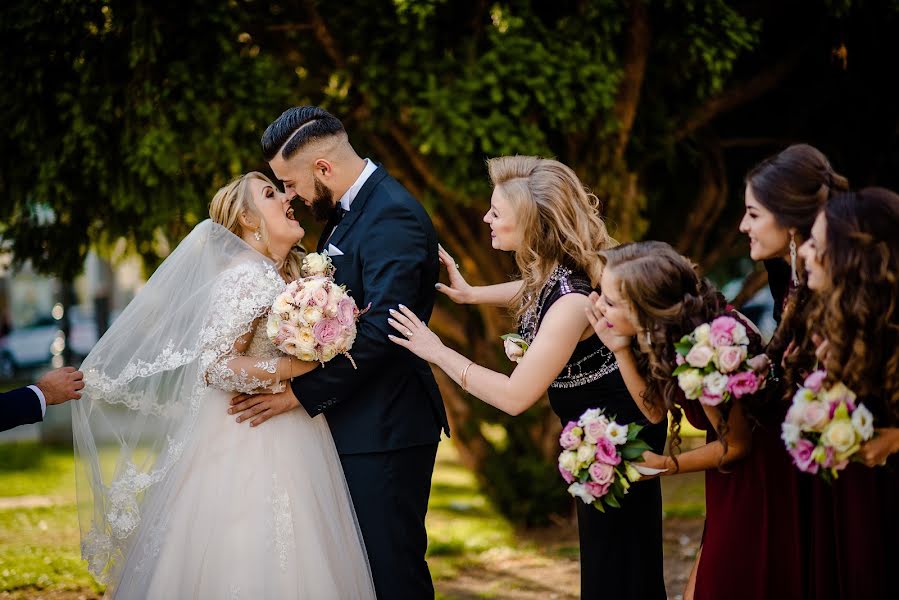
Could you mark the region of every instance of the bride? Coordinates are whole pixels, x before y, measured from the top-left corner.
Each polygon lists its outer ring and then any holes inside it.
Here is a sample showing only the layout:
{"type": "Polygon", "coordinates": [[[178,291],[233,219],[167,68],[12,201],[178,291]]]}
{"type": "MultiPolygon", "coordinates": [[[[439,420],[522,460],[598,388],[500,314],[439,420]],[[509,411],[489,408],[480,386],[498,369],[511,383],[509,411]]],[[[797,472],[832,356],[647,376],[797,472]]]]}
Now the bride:
{"type": "Polygon", "coordinates": [[[266,337],[264,315],[287,281],[297,277],[303,254],[297,246],[304,234],[285,197],[264,174],[246,173],[217,192],[210,206],[210,219],[199,224],[175,249],[84,361],[86,389],[73,414],[82,553],[95,577],[108,583],[108,594],[117,598],[278,598],[343,599],[376,597],[363,544],[337,453],[324,415],[312,419],[302,409],[284,412],[260,430],[236,421],[226,410],[234,393],[280,391],[288,380],[318,366],[281,354],[266,337]]]}

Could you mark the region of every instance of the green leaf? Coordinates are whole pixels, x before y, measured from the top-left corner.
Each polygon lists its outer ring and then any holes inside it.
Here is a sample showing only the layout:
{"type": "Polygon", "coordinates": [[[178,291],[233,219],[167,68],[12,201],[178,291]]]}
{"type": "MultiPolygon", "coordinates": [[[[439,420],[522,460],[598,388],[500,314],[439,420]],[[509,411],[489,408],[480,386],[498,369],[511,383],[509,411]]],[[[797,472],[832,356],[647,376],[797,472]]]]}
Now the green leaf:
{"type": "Polygon", "coordinates": [[[612,492],[608,492],[603,498],[608,506],[615,508],[620,508],[621,506],[618,500],[612,492]]]}
{"type": "Polygon", "coordinates": [[[683,363],[685,364],[678,365],[672,372],[672,376],[676,377],[677,376],[682,373],[692,368],[689,364],[683,363]]]}
{"type": "Polygon", "coordinates": [[[676,342],[674,345],[676,352],[682,356],[686,357],[692,347],[693,344],[688,341],[681,340],[680,342],[676,342]]]}
{"type": "Polygon", "coordinates": [[[651,450],[651,447],[645,442],[641,440],[636,440],[632,442],[629,442],[621,447],[620,454],[623,459],[632,461],[642,457],[643,452],[651,450]]]}
{"type": "Polygon", "coordinates": [[[635,440],[644,427],[642,425],[631,423],[628,427],[628,433],[627,438],[628,442],[635,440]]]}

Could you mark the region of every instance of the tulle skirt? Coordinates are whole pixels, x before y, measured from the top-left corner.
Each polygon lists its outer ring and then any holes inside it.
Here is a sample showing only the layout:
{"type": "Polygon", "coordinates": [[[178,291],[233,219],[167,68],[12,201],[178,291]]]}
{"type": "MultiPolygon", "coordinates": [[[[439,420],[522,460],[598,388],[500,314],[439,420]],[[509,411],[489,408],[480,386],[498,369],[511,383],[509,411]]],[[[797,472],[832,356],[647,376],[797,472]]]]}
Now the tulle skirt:
{"type": "Polygon", "coordinates": [[[163,482],[143,501],[141,526],[134,535],[123,564],[109,590],[114,598],[277,599],[359,599],[375,597],[370,571],[352,503],[327,422],[323,416],[312,418],[300,408],[279,415],[254,428],[226,413],[231,394],[209,388],[203,400],[197,427],[186,444],[183,457],[163,482]]]}

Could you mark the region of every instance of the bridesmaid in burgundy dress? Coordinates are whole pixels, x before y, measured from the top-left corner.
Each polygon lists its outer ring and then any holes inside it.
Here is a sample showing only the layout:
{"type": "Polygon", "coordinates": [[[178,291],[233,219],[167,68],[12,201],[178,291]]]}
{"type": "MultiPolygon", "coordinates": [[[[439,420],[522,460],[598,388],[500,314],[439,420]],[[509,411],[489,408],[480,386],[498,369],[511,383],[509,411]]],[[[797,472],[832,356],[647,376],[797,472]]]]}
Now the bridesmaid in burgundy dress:
{"type": "MultiPolygon", "coordinates": [[[[868,188],[858,192],[838,194],[829,201],[816,220],[809,239],[800,249],[808,274],[808,287],[816,293],[809,316],[809,328],[827,341],[816,350],[828,374],[824,387],[842,380],[875,415],[876,436],[859,450],[863,463],[851,462],[832,485],[820,479],[813,480],[810,506],[811,532],[810,597],[818,599],[852,599],[899,598],[899,471],[899,282],[899,195],[882,188],[868,188]]],[[[807,339],[799,352],[816,354],[815,346],[807,339]]],[[[787,381],[798,378],[789,370],[786,375],[787,381]]]]}
{"type": "Polygon", "coordinates": [[[750,351],[756,355],[762,351],[761,339],[749,322],[728,307],[722,295],[697,274],[692,263],[662,242],[639,242],[600,252],[605,267],[602,277],[602,296],[597,298],[590,318],[598,335],[610,349],[636,341],[640,376],[626,381],[630,390],[645,385],[645,398],[664,403],[673,414],[670,457],[648,452],[644,454],[645,466],[664,469],[663,476],[696,471],[706,472],[706,520],[702,547],[684,597],[708,599],[726,598],[733,599],[794,598],[802,596],[794,502],[783,502],[782,486],[792,473],[781,447],[770,440],[769,434],[744,415],[755,408],[751,396],[712,407],[685,398],[671,372],[676,368],[675,342],[701,324],[727,314],[742,321],[750,338],[750,351]],[[707,444],[677,455],[679,423],[682,411],[693,425],[707,432],[707,444]]]}
{"type": "MultiPolygon", "coordinates": [[[[796,372],[806,372],[814,366],[814,355],[794,351],[796,344],[810,338],[806,329],[808,302],[811,293],[804,282],[805,272],[797,249],[808,238],[817,213],[833,192],[849,189],[847,180],[833,170],[827,158],[818,150],[805,144],[791,146],[757,165],[746,177],[745,212],[739,229],[749,237],[751,259],[764,261],[774,302],[774,316],[779,325],[765,352],[770,361],[758,368],[769,368],[775,376],[780,375],[785,362],[796,372]]],[[[780,505],[791,515],[785,524],[787,531],[782,534],[784,542],[777,554],[796,570],[794,577],[801,582],[802,595],[808,597],[807,583],[811,556],[810,536],[811,520],[807,509],[812,479],[794,468],[779,435],[792,393],[786,382],[777,377],[769,381],[766,404],[756,412],[757,429],[753,441],[764,446],[770,461],[768,468],[781,482],[777,490],[780,505]]],[[[770,531],[766,534],[780,535],[770,531]]]]}

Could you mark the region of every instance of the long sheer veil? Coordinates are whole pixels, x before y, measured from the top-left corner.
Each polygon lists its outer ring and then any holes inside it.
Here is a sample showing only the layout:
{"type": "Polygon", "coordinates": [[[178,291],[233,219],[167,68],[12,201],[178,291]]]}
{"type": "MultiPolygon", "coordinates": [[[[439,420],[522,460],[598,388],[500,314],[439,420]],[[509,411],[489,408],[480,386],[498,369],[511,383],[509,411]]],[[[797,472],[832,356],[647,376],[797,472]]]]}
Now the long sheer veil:
{"type": "Polygon", "coordinates": [[[86,385],[81,402],[72,403],[78,504],[83,554],[93,575],[103,582],[114,578],[142,519],[142,502],[177,464],[194,429],[201,401],[208,388],[204,377],[208,367],[231,349],[235,340],[249,331],[254,320],[268,310],[272,287],[258,282],[283,285],[272,262],[222,226],[208,220],[198,224],[163,263],[86,358],[82,366],[86,385]]]}

